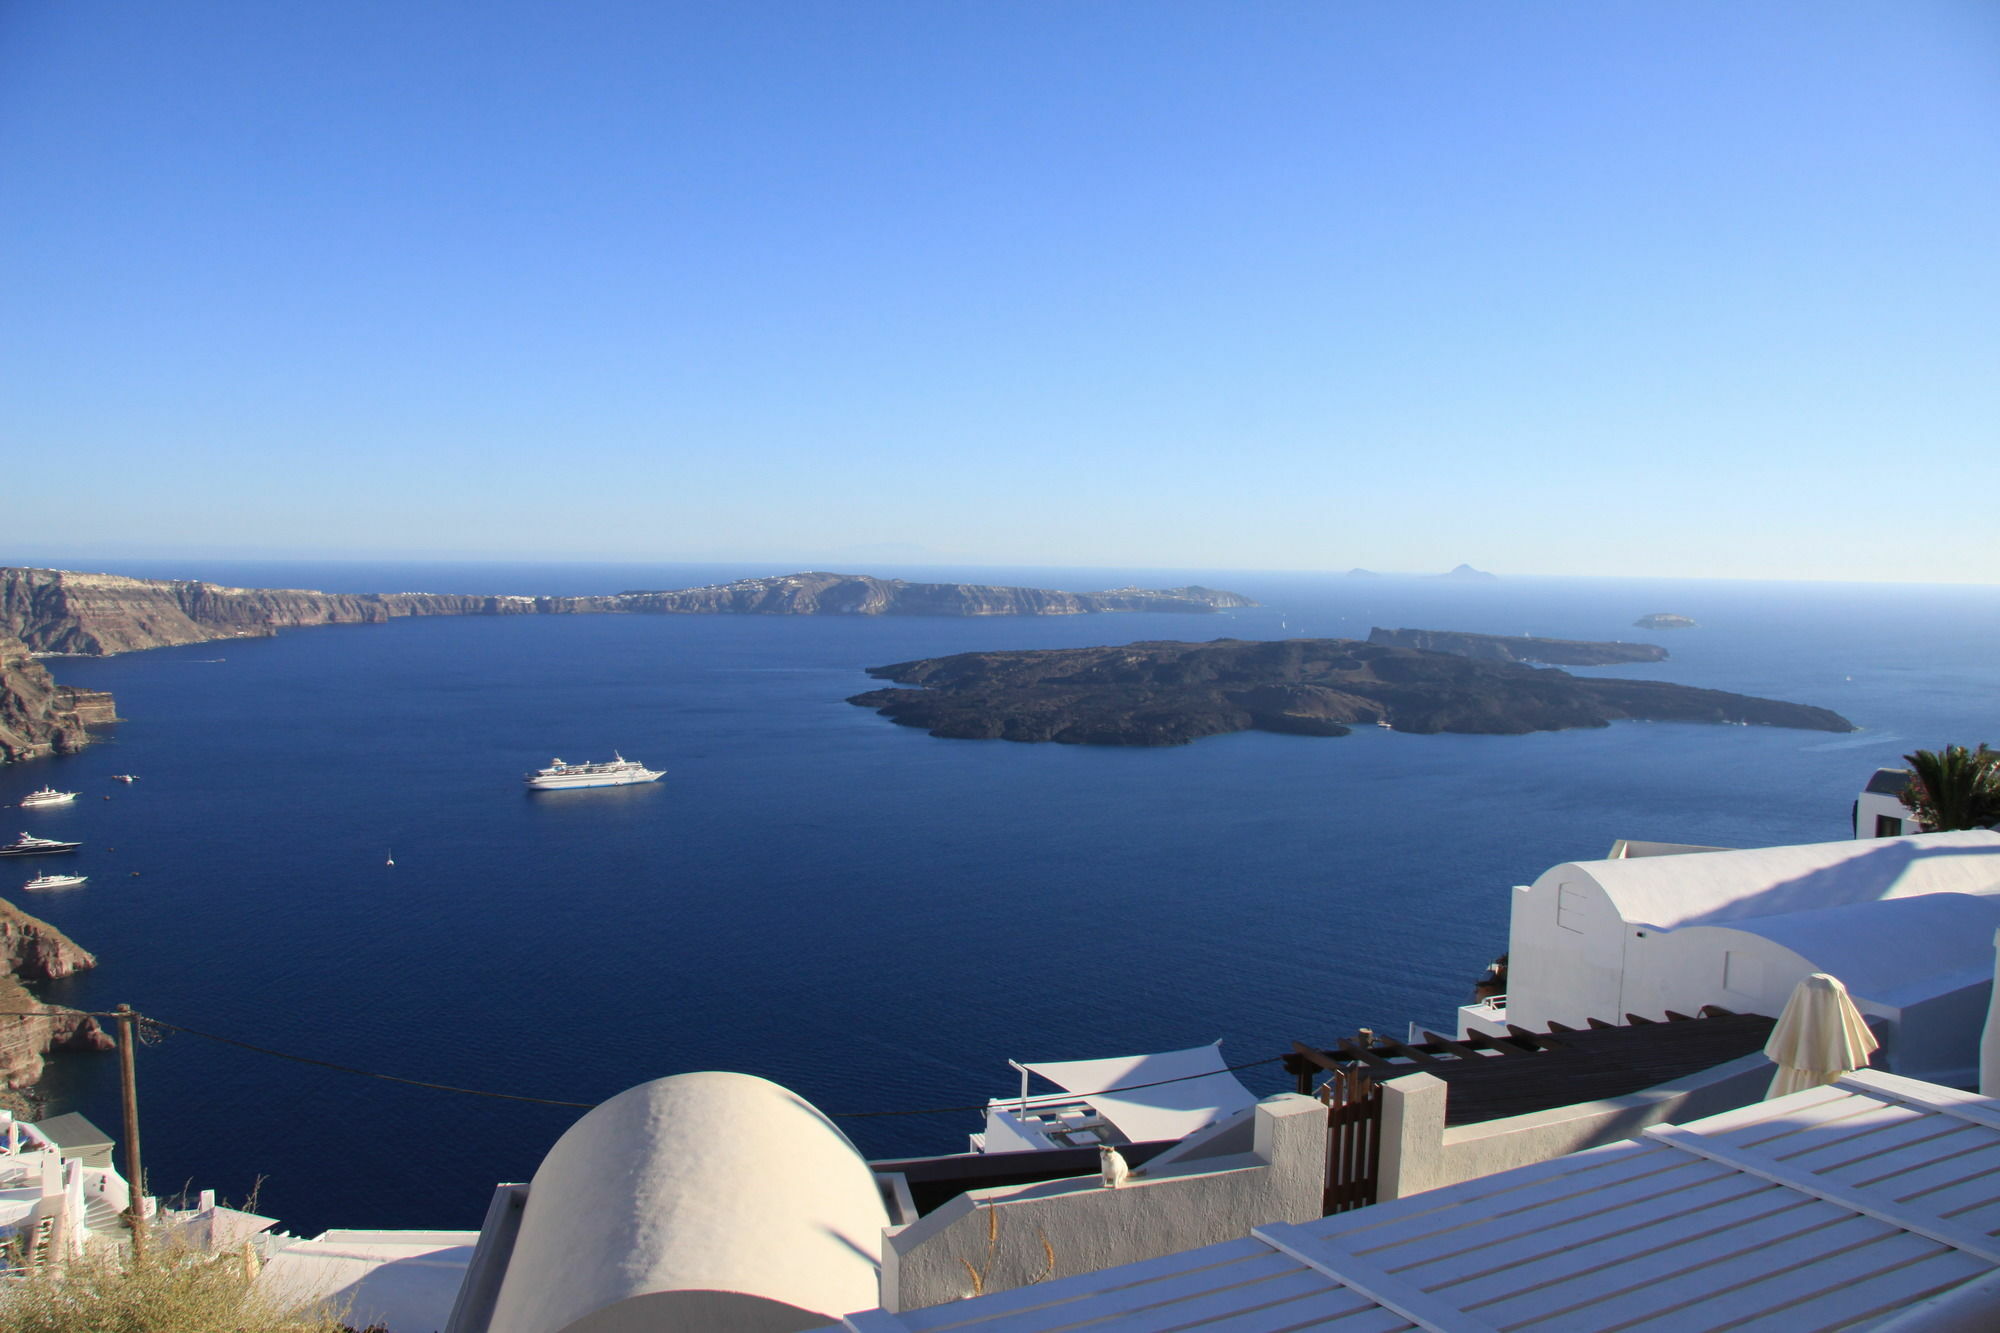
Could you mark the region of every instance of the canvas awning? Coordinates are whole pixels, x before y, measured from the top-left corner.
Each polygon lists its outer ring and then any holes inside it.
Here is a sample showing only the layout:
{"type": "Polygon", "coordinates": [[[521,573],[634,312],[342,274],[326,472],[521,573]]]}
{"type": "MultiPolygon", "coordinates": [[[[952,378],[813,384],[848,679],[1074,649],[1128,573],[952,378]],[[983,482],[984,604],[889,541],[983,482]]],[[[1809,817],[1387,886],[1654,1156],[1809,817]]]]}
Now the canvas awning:
{"type": "MultiPolygon", "coordinates": [[[[1014,1067],[1041,1077],[1087,1101],[1132,1142],[1176,1140],[1255,1104],[1256,1097],[1224,1066],[1218,1043],[1188,1049],[1150,1054],[1064,1062],[1016,1063],[1014,1067]],[[1104,1091],[1130,1087],[1125,1093],[1104,1091]]],[[[1029,1097],[1030,1106],[1047,1099],[1029,1097]]]]}

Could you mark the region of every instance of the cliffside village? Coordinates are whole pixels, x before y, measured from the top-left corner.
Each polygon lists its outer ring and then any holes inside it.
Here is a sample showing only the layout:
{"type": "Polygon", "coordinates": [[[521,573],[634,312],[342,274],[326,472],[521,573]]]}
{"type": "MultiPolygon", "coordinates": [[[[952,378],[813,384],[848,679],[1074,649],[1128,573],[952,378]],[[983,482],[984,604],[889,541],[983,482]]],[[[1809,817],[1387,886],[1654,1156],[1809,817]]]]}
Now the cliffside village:
{"type": "Polygon", "coordinates": [[[1921,833],[1897,799],[1909,774],[1883,769],[1858,794],[1850,840],[1737,850],[1618,840],[1601,860],[1560,863],[1513,890],[1508,952],[1450,1032],[1357,1033],[1326,1049],[1296,1045],[1285,1060],[1296,1090],[1256,1098],[1216,1046],[1012,1067],[962,1154],[869,1162],[817,1108],[774,1082],[730,1072],[680,1073],[636,1086],[589,1111],[551,1145],[530,1181],[498,1183],[478,1231],[333,1230],[303,1239],[203,1195],[191,1209],[133,1197],[108,1135],[76,1114],[29,1124],[0,1112],[0,1227],[26,1266],[130,1246],[136,1219],[151,1242],[243,1254],[262,1292],[287,1303],[344,1302],[349,1323],[400,1333],[611,1333],[615,1330],[1345,1329],[1971,1330],[2000,1327],[2000,1022],[1994,1021],[2000,830],[1921,833]]]}

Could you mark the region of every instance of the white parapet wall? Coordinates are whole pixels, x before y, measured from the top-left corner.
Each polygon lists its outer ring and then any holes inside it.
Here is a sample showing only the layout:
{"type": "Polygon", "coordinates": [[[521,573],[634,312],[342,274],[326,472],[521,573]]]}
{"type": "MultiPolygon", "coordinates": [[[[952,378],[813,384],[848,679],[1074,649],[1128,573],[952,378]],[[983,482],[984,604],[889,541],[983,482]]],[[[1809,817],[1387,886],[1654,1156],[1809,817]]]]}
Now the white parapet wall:
{"type": "Polygon", "coordinates": [[[1116,1189],[1105,1187],[1099,1175],[967,1192],[916,1222],[883,1233],[881,1307],[893,1312],[911,1310],[1148,1259],[1247,1235],[1253,1227],[1273,1222],[1304,1222],[1321,1216],[1328,1135],[1326,1107],[1310,1097],[1282,1094],[1266,1099],[1240,1116],[1212,1127],[1152,1161],[1116,1189]]]}
{"type": "Polygon", "coordinates": [[[1428,1073],[1411,1073],[1384,1083],[1377,1200],[1387,1201],[1627,1139],[1656,1124],[1688,1122],[1757,1102],[1764,1097],[1776,1067],[1759,1051],[1694,1075],[1629,1095],[1449,1128],[1445,1124],[1448,1083],[1428,1073]]]}

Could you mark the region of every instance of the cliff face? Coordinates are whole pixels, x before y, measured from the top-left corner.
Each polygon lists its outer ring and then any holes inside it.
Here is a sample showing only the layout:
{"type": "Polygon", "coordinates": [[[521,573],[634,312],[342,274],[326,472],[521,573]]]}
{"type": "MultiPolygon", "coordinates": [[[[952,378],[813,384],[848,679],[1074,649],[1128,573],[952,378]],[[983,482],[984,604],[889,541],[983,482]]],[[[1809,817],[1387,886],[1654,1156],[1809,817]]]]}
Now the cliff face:
{"type": "Polygon", "coordinates": [[[113,575],[21,568],[0,568],[0,632],[14,634],[36,652],[99,655],[242,636],[268,636],[281,628],[328,624],[378,623],[398,616],[533,613],[537,599],[436,594],[333,594],[307,590],[238,589],[195,581],[144,580],[113,575]]]}
{"type": "Polygon", "coordinates": [[[0,963],[7,970],[0,974],[0,1087],[21,1088],[35,1083],[43,1074],[45,1054],[56,1051],[105,1051],[115,1045],[94,1018],[73,1010],[39,1001],[22,982],[61,978],[95,965],[95,959],[57,929],[0,899],[0,963]]]}
{"type": "Polygon", "coordinates": [[[45,667],[31,656],[28,646],[10,635],[0,634],[0,761],[10,762],[79,749],[90,740],[85,726],[113,720],[111,696],[107,692],[78,690],[56,685],[45,667]]]}
{"type": "Polygon", "coordinates": [[[1238,594],[1195,586],[1164,590],[1131,588],[1081,593],[1035,588],[961,584],[917,583],[819,571],[675,591],[621,593],[612,599],[566,599],[617,602],[618,606],[588,608],[653,613],[719,613],[787,615],[913,615],[968,616],[1066,615],[1129,611],[1211,612],[1226,607],[1254,606],[1255,602],[1238,594]]]}
{"type": "Polygon", "coordinates": [[[1656,645],[1613,642],[1575,641],[1527,636],[1503,636],[1474,633],[1373,627],[1368,643],[1413,648],[1488,661],[1541,663],[1562,666],[1590,666],[1659,661],[1668,657],[1667,650],[1656,645]]]}
{"type": "Polygon", "coordinates": [[[1656,682],[1584,680],[1561,670],[1478,660],[1409,648],[1346,640],[1224,641],[1201,644],[1159,642],[1100,648],[970,653],[871,668],[870,675],[924,688],[875,690],[849,699],[904,725],[923,727],[941,737],[1141,746],[1180,744],[1209,735],[1253,729],[1320,736],[1342,736],[1353,725],[1386,721],[1401,731],[1512,734],[1605,725],[1623,719],[1750,724],[1845,732],[1853,725],[1826,709],[1656,682]]]}
{"type": "Polygon", "coordinates": [[[405,616],[547,614],[986,615],[1061,615],[1124,611],[1199,612],[1256,604],[1238,594],[1194,586],[1167,590],[1128,588],[1091,593],[961,584],[932,584],[813,572],[690,589],[572,597],[487,596],[417,593],[339,594],[314,591],[234,588],[194,581],[166,581],[26,568],[0,568],[0,632],[15,635],[36,652],[93,655],[274,633],[281,628],[331,624],[376,623],[405,616]]]}
{"type": "Polygon", "coordinates": [[[0,967],[24,981],[43,981],[64,978],[97,965],[95,957],[78,946],[62,932],[48,923],[29,915],[5,900],[0,900],[0,967]]]}

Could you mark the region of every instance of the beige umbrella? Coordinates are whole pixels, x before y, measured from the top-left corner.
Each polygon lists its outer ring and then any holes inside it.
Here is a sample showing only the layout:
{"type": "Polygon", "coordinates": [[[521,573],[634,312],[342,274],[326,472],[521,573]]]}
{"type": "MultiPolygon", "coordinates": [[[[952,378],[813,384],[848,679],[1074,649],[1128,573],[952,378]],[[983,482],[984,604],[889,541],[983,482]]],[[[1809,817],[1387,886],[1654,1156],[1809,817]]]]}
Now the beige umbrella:
{"type": "Polygon", "coordinates": [[[1779,1066],[1770,1086],[1767,1099],[1834,1082],[1844,1073],[1864,1067],[1879,1044],[1838,978],[1824,973],[1814,973],[1797,984],[1764,1049],[1767,1056],[1779,1066]]]}

